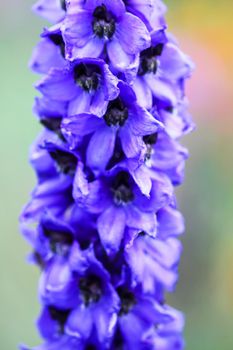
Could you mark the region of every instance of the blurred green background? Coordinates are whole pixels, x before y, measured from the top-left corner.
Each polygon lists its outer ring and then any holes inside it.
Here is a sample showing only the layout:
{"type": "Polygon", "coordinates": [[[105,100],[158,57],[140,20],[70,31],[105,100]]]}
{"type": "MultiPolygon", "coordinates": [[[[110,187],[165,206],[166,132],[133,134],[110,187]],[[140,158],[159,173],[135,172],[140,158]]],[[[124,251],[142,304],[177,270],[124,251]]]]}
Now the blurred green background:
{"type": "MultiPolygon", "coordinates": [[[[232,16],[233,8],[232,0],[219,1],[205,0],[189,1],[185,0],[167,1],[169,6],[168,19],[170,29],[179,39],[181,46],[196,62],[197,67],[194,77],[188,84],[188,93],[191,103],[191,110],[198,125],[197,132],[187,137],[184,142],[190,149],[191,157],[187,165],[185,185],[177,191],[181,208],[185,215],[187,223],[187,232],[183,239],[184,249],[180,271],[180,280],[175,296],[169,297],[169,301],[178,308],[184,310],[187,319],[186,332],[187,350],[233,350],[233,344],[233,170],[233,116],[232,112],[233,90],[233,48],[232,44],[233,26],[232,16]]],[[[37,287],[38,273],[36,269],[26,264],[24,258],[30,249],[19,234],[17,218],[35,182],[34,175],[27,162],[28,149],[40,128],[31,112],[35,92],[31,86],[37,78],[27,69],[27,63],[42,27],[45,23],[31,14],[30,9],[32,2],[27,0],[8,0],[0,3],[0,62],[1,148],[1,204],[0,219],[1,229],[0,262],[1,285],[0,290],[1,315],[0,320],[0,348],[4,350],[16,349],[20,341],[33,345],[38,343],[39,339],[33,323],[39,311],[37,299],[37,287]]]]}

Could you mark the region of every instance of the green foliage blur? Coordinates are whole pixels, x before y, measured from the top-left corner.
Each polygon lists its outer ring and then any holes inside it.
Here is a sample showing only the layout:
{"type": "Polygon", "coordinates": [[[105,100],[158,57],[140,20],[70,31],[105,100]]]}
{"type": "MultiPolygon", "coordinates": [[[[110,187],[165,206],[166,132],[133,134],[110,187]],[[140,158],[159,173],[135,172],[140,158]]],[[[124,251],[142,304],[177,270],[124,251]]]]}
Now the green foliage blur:
{"type": "MultiPolygon", "coordinates": [[[[229,0],[218,2],[207,0],[188,1],[184,0],[168,0],[169,9],[168,16],[169,28],[178,38],[183,49],[193,58],[197,65],[194,77],[188,84],[188,96],[192,103],[190,107],[198,126],[196,133],[186,137],[183,143],[190,148],[191,157],[187,164],[186,181],[183,187],[177,190],[179,205],[186,218],[187,230],[183,239],[184,249],[180,270],[180,281],[174,296],[168,296],[168,301],[186,313],[187,324],[185,333],[188,350],[233,350],[233,344],[233,214],[233,159],[232,155],[233,139],[232,135],[233,127],[232,102],[233,73],[232,62],[233,50],[230,44],[233,31],[231,16],[233,8],[233,2],[229,0]]],[[[1,200],[0,221],[1,229],[0,252],[0,303],[1,307],[0,328],[0,349],[5,350],[16,349],[20,341],[32,346],[40,342],[34,323],[39,312],[39,305],[37,295],[37,286],[39,274],[36,268],[26,264],[26,256],[31,249],[20,235],[18,228],[18,217],[35,183],[35,177],[28,163],[28,149],[40,129],[36,119],[31,112],[35,92],[32,85],[38,79],[28,70],[27,63],[33,47],[37,41],[42,27],[47,24],[29,12],[32,2],[28,0],[10,0],[0,3],[0,64],[1,148],[1,179],[0,186],[1,200]]]]}

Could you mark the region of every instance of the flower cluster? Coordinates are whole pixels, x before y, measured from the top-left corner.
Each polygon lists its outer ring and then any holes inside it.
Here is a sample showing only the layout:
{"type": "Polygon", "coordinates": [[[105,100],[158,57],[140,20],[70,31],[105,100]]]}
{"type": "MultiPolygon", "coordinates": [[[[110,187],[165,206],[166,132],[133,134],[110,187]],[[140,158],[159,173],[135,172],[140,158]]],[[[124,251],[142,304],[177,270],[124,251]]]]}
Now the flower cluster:
{"type": "Polygon", "coordinates": [[[188,113],[184,89],[185,81],[191,74],[192,64],[187,56],[180,51],[174,38],[167,32],[164,17],[166,9],[161,0],[39,0],[33,8],[36,12],[51,22],[52,26],[43,31],[40,42],[34,50],[30,64],[33,71],[43,76],[36,86],[41,95],[35,99],[34,111],[44,129],[32,147],[30,159],[37,176],[37,184],[20,218],[22,232],[34,249],[29,259],[40,267],[39,296],[43,308],[37,325],[44,342],[37,350],[87,350],[96,349],[163,350],[184,349],[182,334],[184,320],[181,313],[165,304],[165,293],[173,291],[178,275],[178,266],[181,250],[179,236],[184,230],[183,218],[176,206],[174,187],[182,182],[187,150],[179,144],[180,137],[192,130],[193,124],[188,113]]]}

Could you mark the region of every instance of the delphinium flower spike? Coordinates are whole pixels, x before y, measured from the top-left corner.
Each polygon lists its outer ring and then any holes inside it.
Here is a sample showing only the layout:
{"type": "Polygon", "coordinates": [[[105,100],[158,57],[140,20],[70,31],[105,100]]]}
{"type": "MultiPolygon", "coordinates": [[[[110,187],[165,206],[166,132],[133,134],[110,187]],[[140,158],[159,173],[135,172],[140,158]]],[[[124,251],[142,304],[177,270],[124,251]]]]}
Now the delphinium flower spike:
{"type": "Polygon", "coordinates": [[[34,50],[30,63],[32,70],[42,76],[36,86],[40,94],[35,100],[34,113],[44,128],[31,149],[30,160],[37,176],[37,184],[20,218],[21,231],[32,247],[30,261],[40,266],[39,296],[41,304],[41,312],[37,323],[43,342],[35,350],[86,350],[90,349],[115,350],[177,350],[185,348],[182,333],[184,322],[182,313],[165,304],[165,293],[173,291],[178,278],[178,266],[182,247],[178,237],[184,232],[183,217],[177,208],[174,187],[182,183],[188,151],[179,143],[180,137],[193,130],[193,123],[187,111],[187,101],[185,95],[185,80],[190,77],[193,66],[191,61],[179,48],[174,38],[168,33],[164,16],[167,9],[161,0],[39,0],[34,6],[34,11],[52,23],[42,33],[40,41],[34,50]]]}

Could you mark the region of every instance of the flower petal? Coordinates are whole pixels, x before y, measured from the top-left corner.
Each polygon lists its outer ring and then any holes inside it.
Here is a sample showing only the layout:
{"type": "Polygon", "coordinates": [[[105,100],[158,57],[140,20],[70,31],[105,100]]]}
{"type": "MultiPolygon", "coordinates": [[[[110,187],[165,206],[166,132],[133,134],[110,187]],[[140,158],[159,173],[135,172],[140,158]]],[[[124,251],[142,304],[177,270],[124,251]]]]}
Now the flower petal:
{"type": "Polygon", "coordinates": [[[160,59],[160,67],[159,67],[161,72],[166,79],[171,80],[176,82],[180,79],[188,78],[190,75],[193,68],[193,65],[190,59],[175,45],[171,43],[168,43],[164,48],[162,55],[160,59]]]}
{"type": "Polygon", "coordinates": [[[148,170],[143,164],[139,166],[137,161],[130,160],[128,163],[128,167],[129,171],[135,182],[143,194],[148,197],[150,196],[150,194],[152,186],[152,182],[148,170]]]}
{"type": "Polygon", "coordinates": [[[88,42],[91,38],[93,33],[92,26],[92,17],[89,11],[84,10],[80,9],[75,14],[71,14],[70,11],[69,11],[62,24],[61,29],[66,46],[82,47],[88,43],[88,42]]]}
{"type": "Polygon", "coordinates": [[[134,83],[133,88],[136,94],[138,103],[141,107],[148,109],[152,108],[152,93],[150,89],[143,79],[139,78],[137,78],[134,83]]]}
{"type": "Polygon", "coordinates": [[[77,93],[77,88],[70,72],[66,70],[52,69],[51,69],[48,75],[44,78],[38,83],[36,84],[36,88],[43,94],[47,97],[48,97],[54,100],[65,101],[69,101],[73,99],[76,95],[77,93]]]}
{"type": "Polygon", "coordinates": [[[102,214],[98,219],[97,224],[98,230],[100,237],[102,243],[104,247],[108,254],[115,254],[119,249],[123,236],[125,229],[125,225],[126,219],[124,210],[115,206],[112,206],[105,210],[102,214]]]}
{"type": "Polygon", "coordinates": [[[119,80],[114,76],[110,70],[108,65],[106,64],[104,64],[103,69],[104,77],[104,81],[103,83],[106,96],[107,101],[108,100],[112,100],[116,98],[119,94],[119,89],[117,86],[119,82],[119,80]]]}
{"type": "Polygon", "coordinates": [[[119,136],[121,140],[121,144],[124,152],[127,158],[131,158],[140,157],[140,155],[144,153],[145,149],[145,145],[141,136],[137,136],[132,133],[130,126],[127,122],[125,126],[126,127],[121,128],[119,134],[119,136]]]}
{"type": "Polygon", "coordinates": [[[112,12],[113,16],[117,18],[119,17],[126,11],[124,3],[122,0],[86,0],[85,7],[87,9],[91,11],[92,11],[97,7],[103,5],[105,5],[108,11],[112,12]]]}
{"type": "Polygon", "coordinates": [[[85,45],[81,47],[75,46],[73,46],[69,48],[69,45],[67,45],[67,53],[66,58],[72,60],[78,58],[84,58],[89,57],[98,58],[101,54],[104,48],[104,41],[97,37],[93,36],[91,36],[85,45]]]}
{"type": "Polygon", "coordinates": [[[185,228],[184,221],[184,219],[180,212],[169,206],[159,210],[157,214],[158,224],[158,236],[163,239],[165,239],[170,236],[175,236],[179,235],[183,233],[185,228]]]}
{"type": "Polygon", "coordinates": [[[60,4],[60,1],[48,0],[40,0],[36,2],[36,3],[33,7],[33,11],[35,12],[47,20],[53,23],[55,23],[61,21],[65,15],[65,12],[62,8],[60,4]]]}
{"type": "Polygon", "coordinates": [[[127,12],[122,18],[118,25],[117,24],[116,36],[125,52],[130,55],[135,55],[141,51],[144,50],[150,46],[151,40],[150,35],[144,23],[137,17],[127,12]]]}
{"type": "Polygon", "coordinates": [[[92,137],[90,141],[87,149],[86,160],[88,166],[92,169],[95,174],[97,174],[104,171],[111,157],[112,157],[115,145],[116,133],[115,129],[104,125],[95,132],[92,137]]]}
{"type": "Polygon", "coordinates": [[[108,43],[107,48],[107,50],[109,58],[111,62],[114,67],[120,70],[123,70],[130,66],[131,63],[134,62],[135,58],[135,55],[132,55],[125,52],[120,43],[116,38],[114,38],[108,43]]]}
{"type": "Polygon", "coordinates": [[[117,314],[119,310],[119,298],[116,292],[112,286],[109,295],[102,296],[102,300],[93,308],[93,317],[95,322],[98,338],[100,342],[106,345],[110,342],[112,337],[114,333],[117,322],[117,314]]]}
{"type": "Polygon", "coordinates": [[[37,45],[33,51],[33,52],[29,65],[32,70],[37,73],[42,74],[47,74],[51,68],[63,69],[65,67],[66,63],[64,59],[61,55],[59,47],[54,45],[49,39],[48,39],[43,38],[37,45]]]}
{"type": "Polygon", "coordinates": [[[147,74],[146,78],[145,78],[148,85],[152,91],[153,95],[158,99],[170,105],[175,106],[177,105],[177,87],[174,86],[163,80],[155,78],[153,74],[147,74]]]}
{"type": "Polygon", "coordinates": [[[92,330],[93,324],[92,316],[91,311],[90,309],[85,307],[81,304],[80,307],[76,308],[70,315],[67,321],[66,328],[66,333],[71,336],[74,336],[78,338],[87,339],[89,338],[92,330]]]}
{"type": "Polygon", "coordinates": [[[129,121],[132,132],[136,135],[142,135],[140,136],[146,135],[150,135],[158,131],[159,128],[163,128],[163,124],[153,116],[146,109],[136,105],[129,110],[129,121]]]}
{"type": "Polygon", "coordinates": [[[90,113],[91,95],[87,92],[78,87],[77,86],[77,91],[76,98],[72,100],[69,104],[68,113],[68,115],[73,116],[82,113],[90,113]]]}
{"type": "Polygon", "coordinates": [[[70,133],[79,136],[84,136],[94,132],[102,125],[103,121],[97,117],[91,114],[86,113],[82,113],[82,114],[75,115],[70,117],[64,118],[62,124],[62,130],[63,128],[65,133],[70,133]]]}
{"type": "Polygon", "coordinates": [[[108,103],[108,102],[106,99],[106,97],[103,90],[101,89],[99,89],[94,95],[91,99],[90,106],[90,113],[97,115],[98,117],[102,117],[105,113],[107,109],[108,103]]]}
{"type": "Polygon", "coordinates": [[[136,206],[132,205],[131,205],[127,207],[127,217],[126,221],[127,225],[128,226],[132,228],[136,228],[140,231],[143,231],[147,233],[152,236],[155,236],[157,228],[157,223],[156,216],[153,212],[149,213],[146,213],[139,210],[136,206]]]}
{"type": "Polygon", "coordinates": [[[109,190],[106,184],[102,183],[104,182],[100,180],[96,180],[90,183],[89,184],[89,192],[88,196],[84,199],[84,205],[85,209],[91,213],[93,213],[98,214],[102,212],[111,205],[111,199],[110,195],[109,190]]]}

